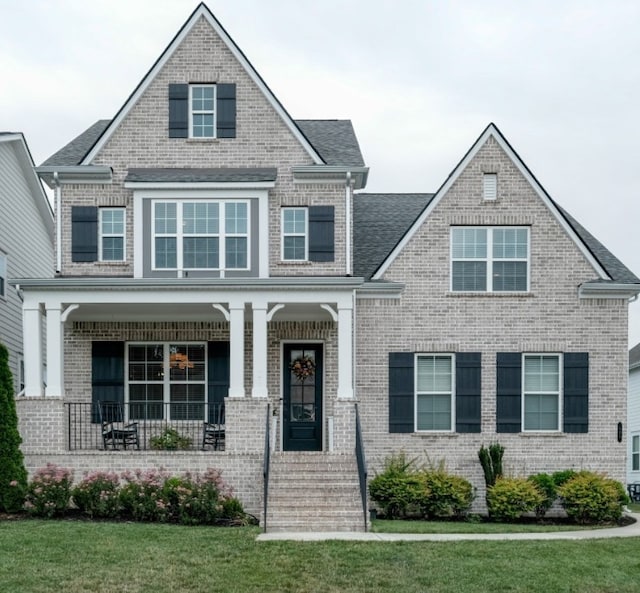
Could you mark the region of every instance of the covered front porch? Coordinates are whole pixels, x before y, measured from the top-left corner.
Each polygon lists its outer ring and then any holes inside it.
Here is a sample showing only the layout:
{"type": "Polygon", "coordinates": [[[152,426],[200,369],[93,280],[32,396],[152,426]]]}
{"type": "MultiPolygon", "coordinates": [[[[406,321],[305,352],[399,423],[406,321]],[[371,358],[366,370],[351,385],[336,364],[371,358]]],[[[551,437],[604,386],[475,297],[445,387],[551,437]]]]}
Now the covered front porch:
{"type": "MultiPolygon", "coordinates": [[[[178,279],[158,282],[118,278],[111,279],[61,278],[46,280],[30,280],[19,283],[24,297],[25,371],[25,397],[42,401],[61,400],[64,430],[60,444],[65,451],[195,451],[212,453],[262,452],[268,403],[272,449],[335,451],[353,445],[351,421],[344,418],[340,402],[353,403],[353,318],[354,294],[361,281],[353,278],[295,278],[226,280],[178,279]],[[135,441],[108,443],[103,430],[111,420],[117,430],[135,424],[137,432],[135,441]],[[292,370],[295,361],[311,360],[314,367],[312,377],[297,376],[292,370]],[[106,417],[99,408],[106,402],[117,406],[106,417]]],[[[25,448],[29,448],[29,435],[37,431],[26,430],[25,448]]]]}

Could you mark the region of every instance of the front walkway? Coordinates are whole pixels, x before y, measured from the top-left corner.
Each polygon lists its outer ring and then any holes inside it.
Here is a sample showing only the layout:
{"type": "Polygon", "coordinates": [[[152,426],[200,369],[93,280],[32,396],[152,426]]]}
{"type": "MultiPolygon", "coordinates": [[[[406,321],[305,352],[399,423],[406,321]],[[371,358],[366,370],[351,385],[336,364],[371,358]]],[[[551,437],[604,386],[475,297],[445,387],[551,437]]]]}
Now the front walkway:
{"type": "Polygon", "coordinates": [[[621,537],[640,537],[640,513],[628,513],[635,519],[634,523],[623,527],[619,527],[577,531],[525,533],[457,534],[450,533],[442,534],[415,534],[360,532],[330,532],[264,533],[257,536],[257,541],[293,540],[302,541],[346,540],[357,541],[380,541],[384,542],[403,541],[449,541],[506,540],[570,540],[595,539],[621,537]]]}

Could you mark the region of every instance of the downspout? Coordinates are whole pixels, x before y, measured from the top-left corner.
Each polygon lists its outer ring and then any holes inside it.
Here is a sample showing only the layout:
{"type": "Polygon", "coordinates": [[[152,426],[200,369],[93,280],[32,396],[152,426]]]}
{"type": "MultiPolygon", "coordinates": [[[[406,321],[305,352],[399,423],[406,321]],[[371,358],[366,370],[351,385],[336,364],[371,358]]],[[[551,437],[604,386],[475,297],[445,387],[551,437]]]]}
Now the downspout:
{"type": "Polygon", "coordinates": [[[346,276],[352,276],[351,248],[352,240],[351,215],[352,179],[351,171],[347,171],[346,175],[345,198],[345,225],[346,229],[345,236],[345,244],[346,276]]]}
{"type": "Polygon", "coordinates": [[[61,210],[61,189],[57,171],[53,171],[53,175],[55,198],[55,211],[56,233],[56,273],[60,275],[62,264],[62,233],[61,210]]]}

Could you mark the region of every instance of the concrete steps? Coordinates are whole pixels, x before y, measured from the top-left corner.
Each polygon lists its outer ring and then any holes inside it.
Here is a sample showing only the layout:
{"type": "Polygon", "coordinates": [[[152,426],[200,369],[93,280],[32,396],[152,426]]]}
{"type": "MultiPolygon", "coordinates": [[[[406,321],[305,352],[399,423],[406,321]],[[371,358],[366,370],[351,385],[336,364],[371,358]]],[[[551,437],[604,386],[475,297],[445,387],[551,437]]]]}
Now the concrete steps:
{"type": "Polygon", "coordinates": [[[282,452],[273,454],[271,460],[267,514],[267,532],[277,532],[294,531],[298,532],[321,531],[365,531],[365,517],[363,513],[355,455],[351,455],[317,452],[282,452]]]}

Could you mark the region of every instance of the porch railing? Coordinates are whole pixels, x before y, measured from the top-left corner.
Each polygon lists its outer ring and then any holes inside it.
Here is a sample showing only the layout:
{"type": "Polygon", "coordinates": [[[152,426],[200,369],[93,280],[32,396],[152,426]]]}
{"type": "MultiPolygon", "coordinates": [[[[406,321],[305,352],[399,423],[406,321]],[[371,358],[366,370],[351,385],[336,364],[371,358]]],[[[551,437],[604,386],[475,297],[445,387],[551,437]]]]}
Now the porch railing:
{"type": "Polygon", "coordinates": [[[355,404],[355,420],[356,426],[355,451],[358,470],[360,491],[361,495],[363,511],[364,525],[365,531],[367,531],[367,502],[368,498],[367,493],[367,470],[361,426],[359,413],[357,403],[355,404]]]}
{"type": "Polygon", "coordinates": [[[105,447],[103,420],[115,423],[111,428],[136,423],[138,447],[127,447],[132,449],[173,451],[184,450],[224,450],[225,436],[224,403],[209,404],[190,402],[160,403],[141,403],[109,404],[108,414],[101,413],[99,404],[87,402],[64,402],[67,422],[67,444],[69,450],[112,450],[111,446],[105,447]],[[212,433],[216,435],[215,439],[210,438],[212,433]]]}

